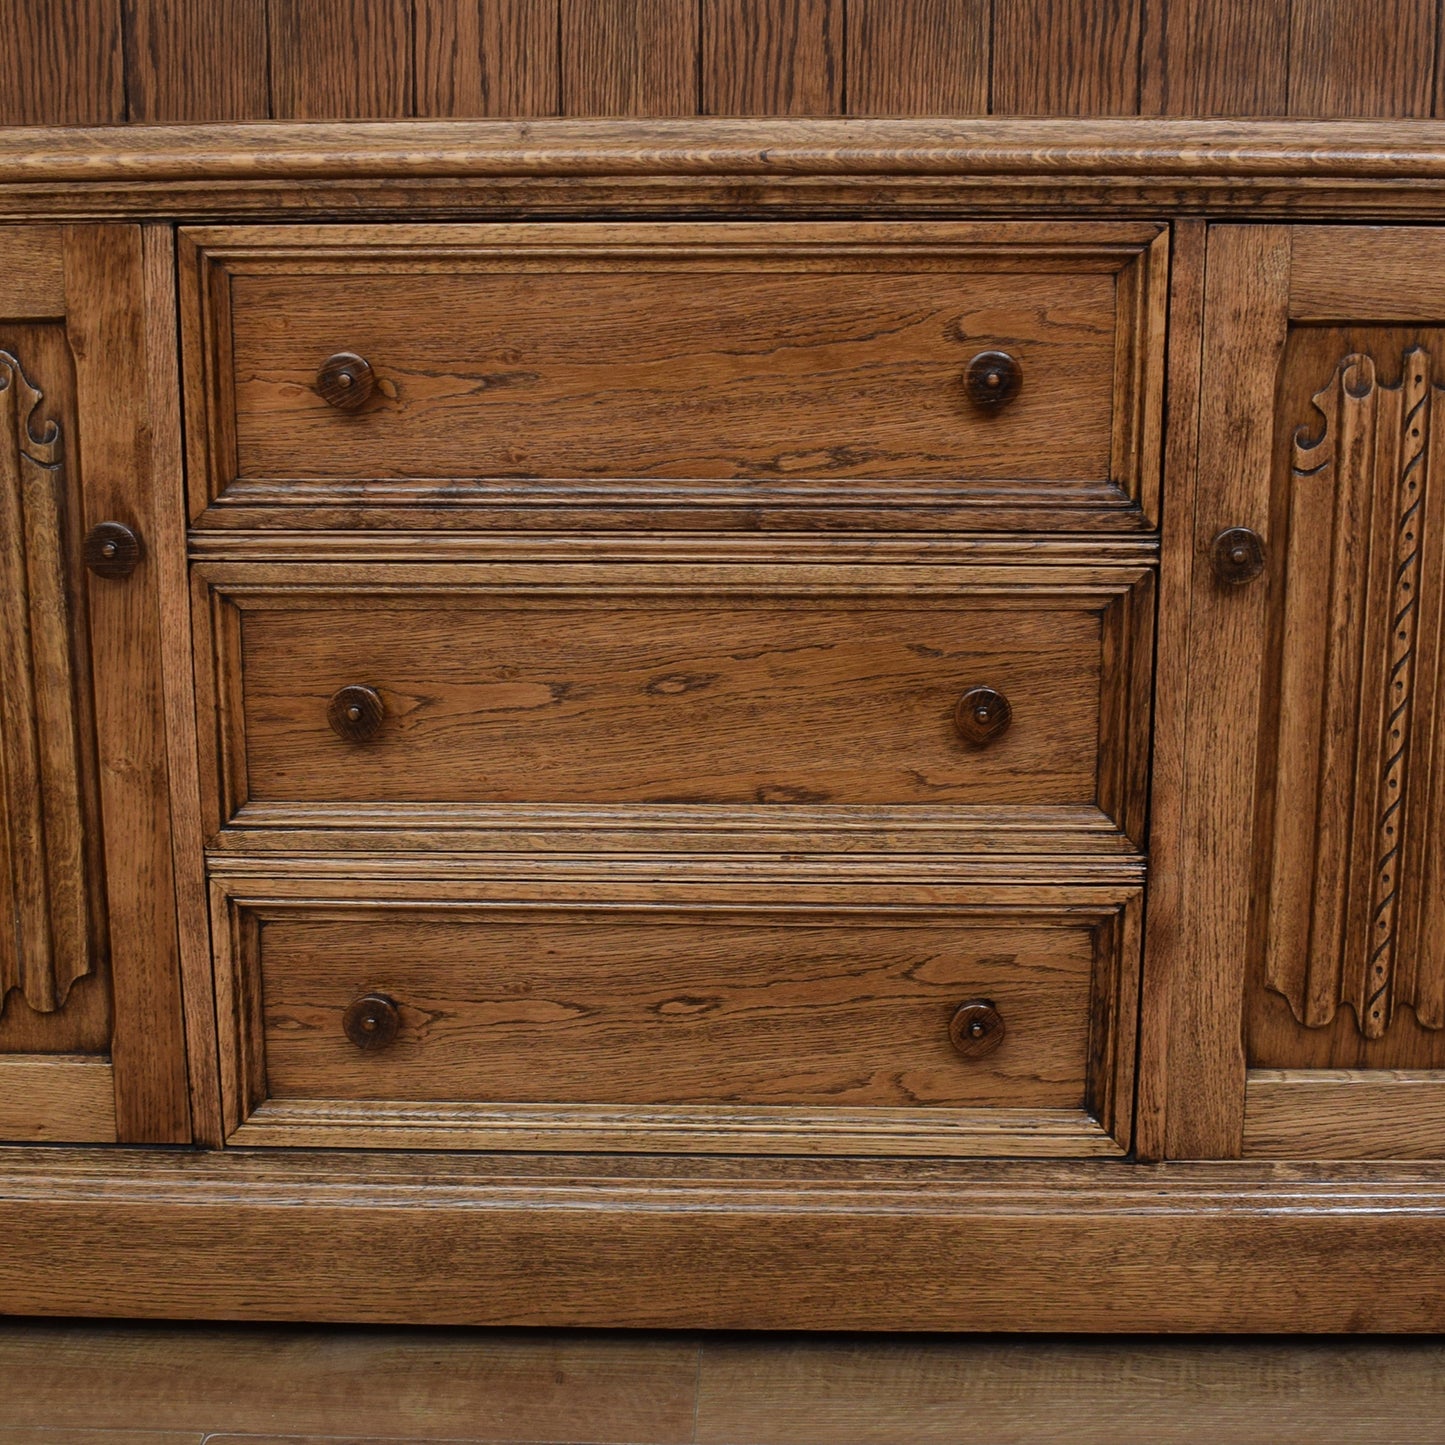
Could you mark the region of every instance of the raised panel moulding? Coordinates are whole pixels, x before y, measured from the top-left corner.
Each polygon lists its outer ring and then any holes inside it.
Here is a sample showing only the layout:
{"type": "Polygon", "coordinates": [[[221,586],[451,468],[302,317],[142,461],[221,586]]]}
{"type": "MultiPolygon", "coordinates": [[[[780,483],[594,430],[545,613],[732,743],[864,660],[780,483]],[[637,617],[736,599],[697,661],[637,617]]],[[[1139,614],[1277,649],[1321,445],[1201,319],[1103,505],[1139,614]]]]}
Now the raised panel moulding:
{"type": "Polygon", "coordinates": [[[16,356],[0,350],[0,618],[0,850],[0,1010],[15,989],[33,1010],[51,1013],[62,1006],[73,981],[91,971],[83,818],[79,788],[79,753],[69,605],[66,584],[62,439],[58,423],[49,420],[36,432],[32,418],[44,397],[26,378],[16,356]]]}
{"type": "Polygon", "coordinates": [[[1317,434],[1303,426],[1293,441],[1267,980],[1308,1028],[1329,1025],[1341,1004],[1351,1007],[1365,1038],[1383,1037],[1399,1004],[1409,1005],[1425,1028],[1445,1028],[1445,861],[1439,859],[1443,728],[1437,727],[1442,585],[1443,426],[1431,428],[1440,404],[1433,355],[1418,345],[1403,353],[1399,384],[1385,385],[1371,355],[1348,354],[1313,401],[1324,422],[1317,434]]]}

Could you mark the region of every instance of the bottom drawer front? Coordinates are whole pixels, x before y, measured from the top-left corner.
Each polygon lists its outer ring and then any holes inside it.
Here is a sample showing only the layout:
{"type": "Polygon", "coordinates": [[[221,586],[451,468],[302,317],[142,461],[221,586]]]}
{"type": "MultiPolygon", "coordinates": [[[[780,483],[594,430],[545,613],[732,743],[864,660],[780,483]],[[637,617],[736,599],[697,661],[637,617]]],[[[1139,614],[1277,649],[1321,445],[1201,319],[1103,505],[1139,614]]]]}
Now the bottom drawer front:
{"type": "Polygon", "coordinates": [[[580,1147],[576,1135],[616,1148],[696,1146],[698,1132],[816,1150],[823,1136],[868,1137],[885,1150],[897,1130],[918,1153],[920,1128],[943,1141],[979,1126],[996,1135],[1001,1113],[1018,1129],[1103,1137],[1090,1112],[1115,1026],[1120,960],[1114,913],[997,916],[997,911],[893,908],[844,910],[475,905],[351,908],[312,905],[241,908],[240,996],[252,999],[239,1053],[254,1060],[243,1132],[293,1122],[299,1142],[406,1142],[420,1130],[442,1131],[450,1143],[511,1146],[544,1136],[558,1147],[580,1147]],[[301,1138],[307,1119],[327,1137],[301,1138]]]}

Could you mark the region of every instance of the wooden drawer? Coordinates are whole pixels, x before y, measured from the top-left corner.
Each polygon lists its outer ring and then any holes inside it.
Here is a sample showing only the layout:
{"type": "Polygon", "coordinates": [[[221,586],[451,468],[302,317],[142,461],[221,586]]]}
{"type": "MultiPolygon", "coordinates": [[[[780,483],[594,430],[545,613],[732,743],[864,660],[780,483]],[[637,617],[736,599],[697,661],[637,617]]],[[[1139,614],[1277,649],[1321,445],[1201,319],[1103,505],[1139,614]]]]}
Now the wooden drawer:
{"type": "Polygon", "coordinates": [[[1147,733],[1151,574],[1143,568],[913,567],[718,567],[406,566],[271,568],[219,563],[198,567],[219,663],[219,824],[396,828],[439,817],[525,820],[544,807],[590,831],[600,815],[644,811],[738,809],[779,819],[795,808],[837,817],[858,810],[929,811],[952,818],[1025,816],[1058,827],[1083,820],[1138,841],[1143,809],[1142,756],[1147,733]]]}
{"type": "Polygon", "coordinates": [[[1157,489],[1166,235],[1154,224],[815,223],[201,228],[185,231],[182,255],[195,505],[208,524],[254,525],[260,516],[318,525],[807,527],[1144,528],[1153,524],[1157,489]],[[974,357],[999,350],[1016,360],[1022,386],[971,389],[966,377],[974,357]],[[327,401],[317,375],[330,356],[359,354],[370,371],[331,393],[357,409],[327,401]]]}
{"type": "Polygon", "coordinates": [[[566,881],[396,880],[379,860],[359,859],[342,870],[317,862],[278,876],[223,876],[216,888],[216,935],[222,942],[223,1033],[233,1041],[227,1085],[230,1135],[239,1143],[341,1146],[466,1147],[850,1153],[1116,1154],[1125,1136],[1132,1061],[1136,893],[1127,888],[927,888],[829,883],[622,884],[604,871],[566,881]]]}

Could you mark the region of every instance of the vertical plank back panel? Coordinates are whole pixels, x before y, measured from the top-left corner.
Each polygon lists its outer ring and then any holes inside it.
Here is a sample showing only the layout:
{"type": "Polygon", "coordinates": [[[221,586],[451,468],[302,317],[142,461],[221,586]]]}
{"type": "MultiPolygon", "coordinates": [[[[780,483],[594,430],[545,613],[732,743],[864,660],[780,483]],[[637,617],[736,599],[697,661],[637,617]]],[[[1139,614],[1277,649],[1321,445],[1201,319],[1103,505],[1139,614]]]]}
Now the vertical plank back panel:
{"type": "Polygon", "coordinates": [[[844,0],[701,0],[701,112],[709,115],[834,115],[842,112],[844,95],[844,0]]]}
{"type": "Polygon", "coordinates": [[[1436,0],[1379,0],[1365,7],[1349,0],[1292,0],[1288,113],[1302,117],[1417,117],[1431,114],[1434,80],[1436,0]]]}
{"type": "Polygon", "coordinates": [[[997,114],[1136,115],[1139,105],[1140,0],[995,0],[992,57],[992,111],[997,114]]]}
{"type": "Polygon", "coordinates": [[[125,120],[122,32],[119,0],[0,0],[0,102],[0,125],[84,125],[117,123],[125,120]]]}
{"type": "Polygon", "coordinates": [[[415,0],[416,114],[423,117],[515,117],[553,115],[559,110],[559,0],[415,0]]]}
{"type": "Polygon", "coordinates": [[[696,114],[699,106],[698,62],[699,28],[698,0],[561,0],[561,112],[573,116],[683,116],[696,114]]]}
{"type": "Polygon", "coordinates": [[[264,8],[249,0],[125,0],[127,110],[131,122],[159,123],[268,118],[270,111],[267,34],[264,8]]]}
{"type": "Polygon", "coordinates": [[[1289,83],[1290,0],[1146,0],[1142,24],[1141,109],[1143,114],[1194,117],[1278,116],[1286,113],[1289,83]]]}
{"type": "Polygon", "coordinates": [[[408,0],[269,0],[273,115],[278,119],[397,118],[410,114],[412,85],[411,5],[408,0]]]}
{"type": "Polygon", "coordinates": [[[989,102],[989,81],[991,0],[915,0],[903,6],[891,0],[850,0],[847,11],[847,110],[854,115],[883,116],[987,114],[989,102]]]}

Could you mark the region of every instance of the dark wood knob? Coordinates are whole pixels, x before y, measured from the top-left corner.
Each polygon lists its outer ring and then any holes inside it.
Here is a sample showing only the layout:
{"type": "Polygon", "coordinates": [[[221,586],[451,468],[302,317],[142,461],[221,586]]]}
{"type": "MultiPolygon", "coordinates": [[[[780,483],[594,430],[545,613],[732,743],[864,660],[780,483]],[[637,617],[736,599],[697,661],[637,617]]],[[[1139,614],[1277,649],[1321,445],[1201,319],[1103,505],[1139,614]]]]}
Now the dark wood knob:
{"type": "Polygon", "coordinates": [[[1005,1027],[1000,1013],[991,1000],[973,1000],[963,1003],[954,1014],[949,1026],[950,1039],[957,1052],[965,1058],[976,1059],[991,1053],[1004,1041],[1005,1027]]]}
{"type": "Polygon", "coordinates": [[[376,383],[372,366],[362,357],[348,351],[332,355],[324,362],[317,375],[316,390],[330,405],[345,411],[352,411],[364,406],[373,394],[376,383]]]}
{"type": "Polygon", "coordinates": [[[977,686],[966,690],[955,707],[954,718],[957,731],[967,742],[980,746],[990,743],[1002,735],[1009,727],[1012,719],[1012,710],[1009,701],[1001,692],[986,686],[977,686]]]}
{"type": "Polygon", "coordinates": [[[1243,527],[1233,527],[1221,531],[1215,538],[1211,546],[1211,556],[1217,578],[1226,585],[1243,585],[1260,576],[1265,568],[1266,558],[1263,540],[1254,530],[1243,527]]]}
{"type": "Polygon", "coordinates": [[[357,998],[346,1010],[343,1017],[343,1028],[349,1040],[364,1052],[378,1050],[392,1043],[399,1032],[401,1021],[400,1011],[395,1001],[383,994],[370,993],[357,998]]]}
{"type": "Polygon", "coordinates": [[[364,742],[374,737],[381,728],[385,715],[385,705],[378,691],[366,686],[354,685],[341,688],[329,700],[327,712],[329,724],[339,736],[349,741],[364,742]]]}
{"type": "Polygon", "coordinates": [[[1013,400],[1019,393],[1022,383],[1022,369],[1017,359],[1005,351],[983,351],[971,359],[965,374],[965,388],[970,399],[976,406],[987,409],[1002,407],[1013,400]]]}
{"type": "Polygon", "coordinates": [[[141,560],[142,548],[139,536],[129,527],[119,522],[107,521],[93,526],[83,542],[83,556],[87,567],[98,576],[109,578],[124,578],[132,573],[141,560]]]}

